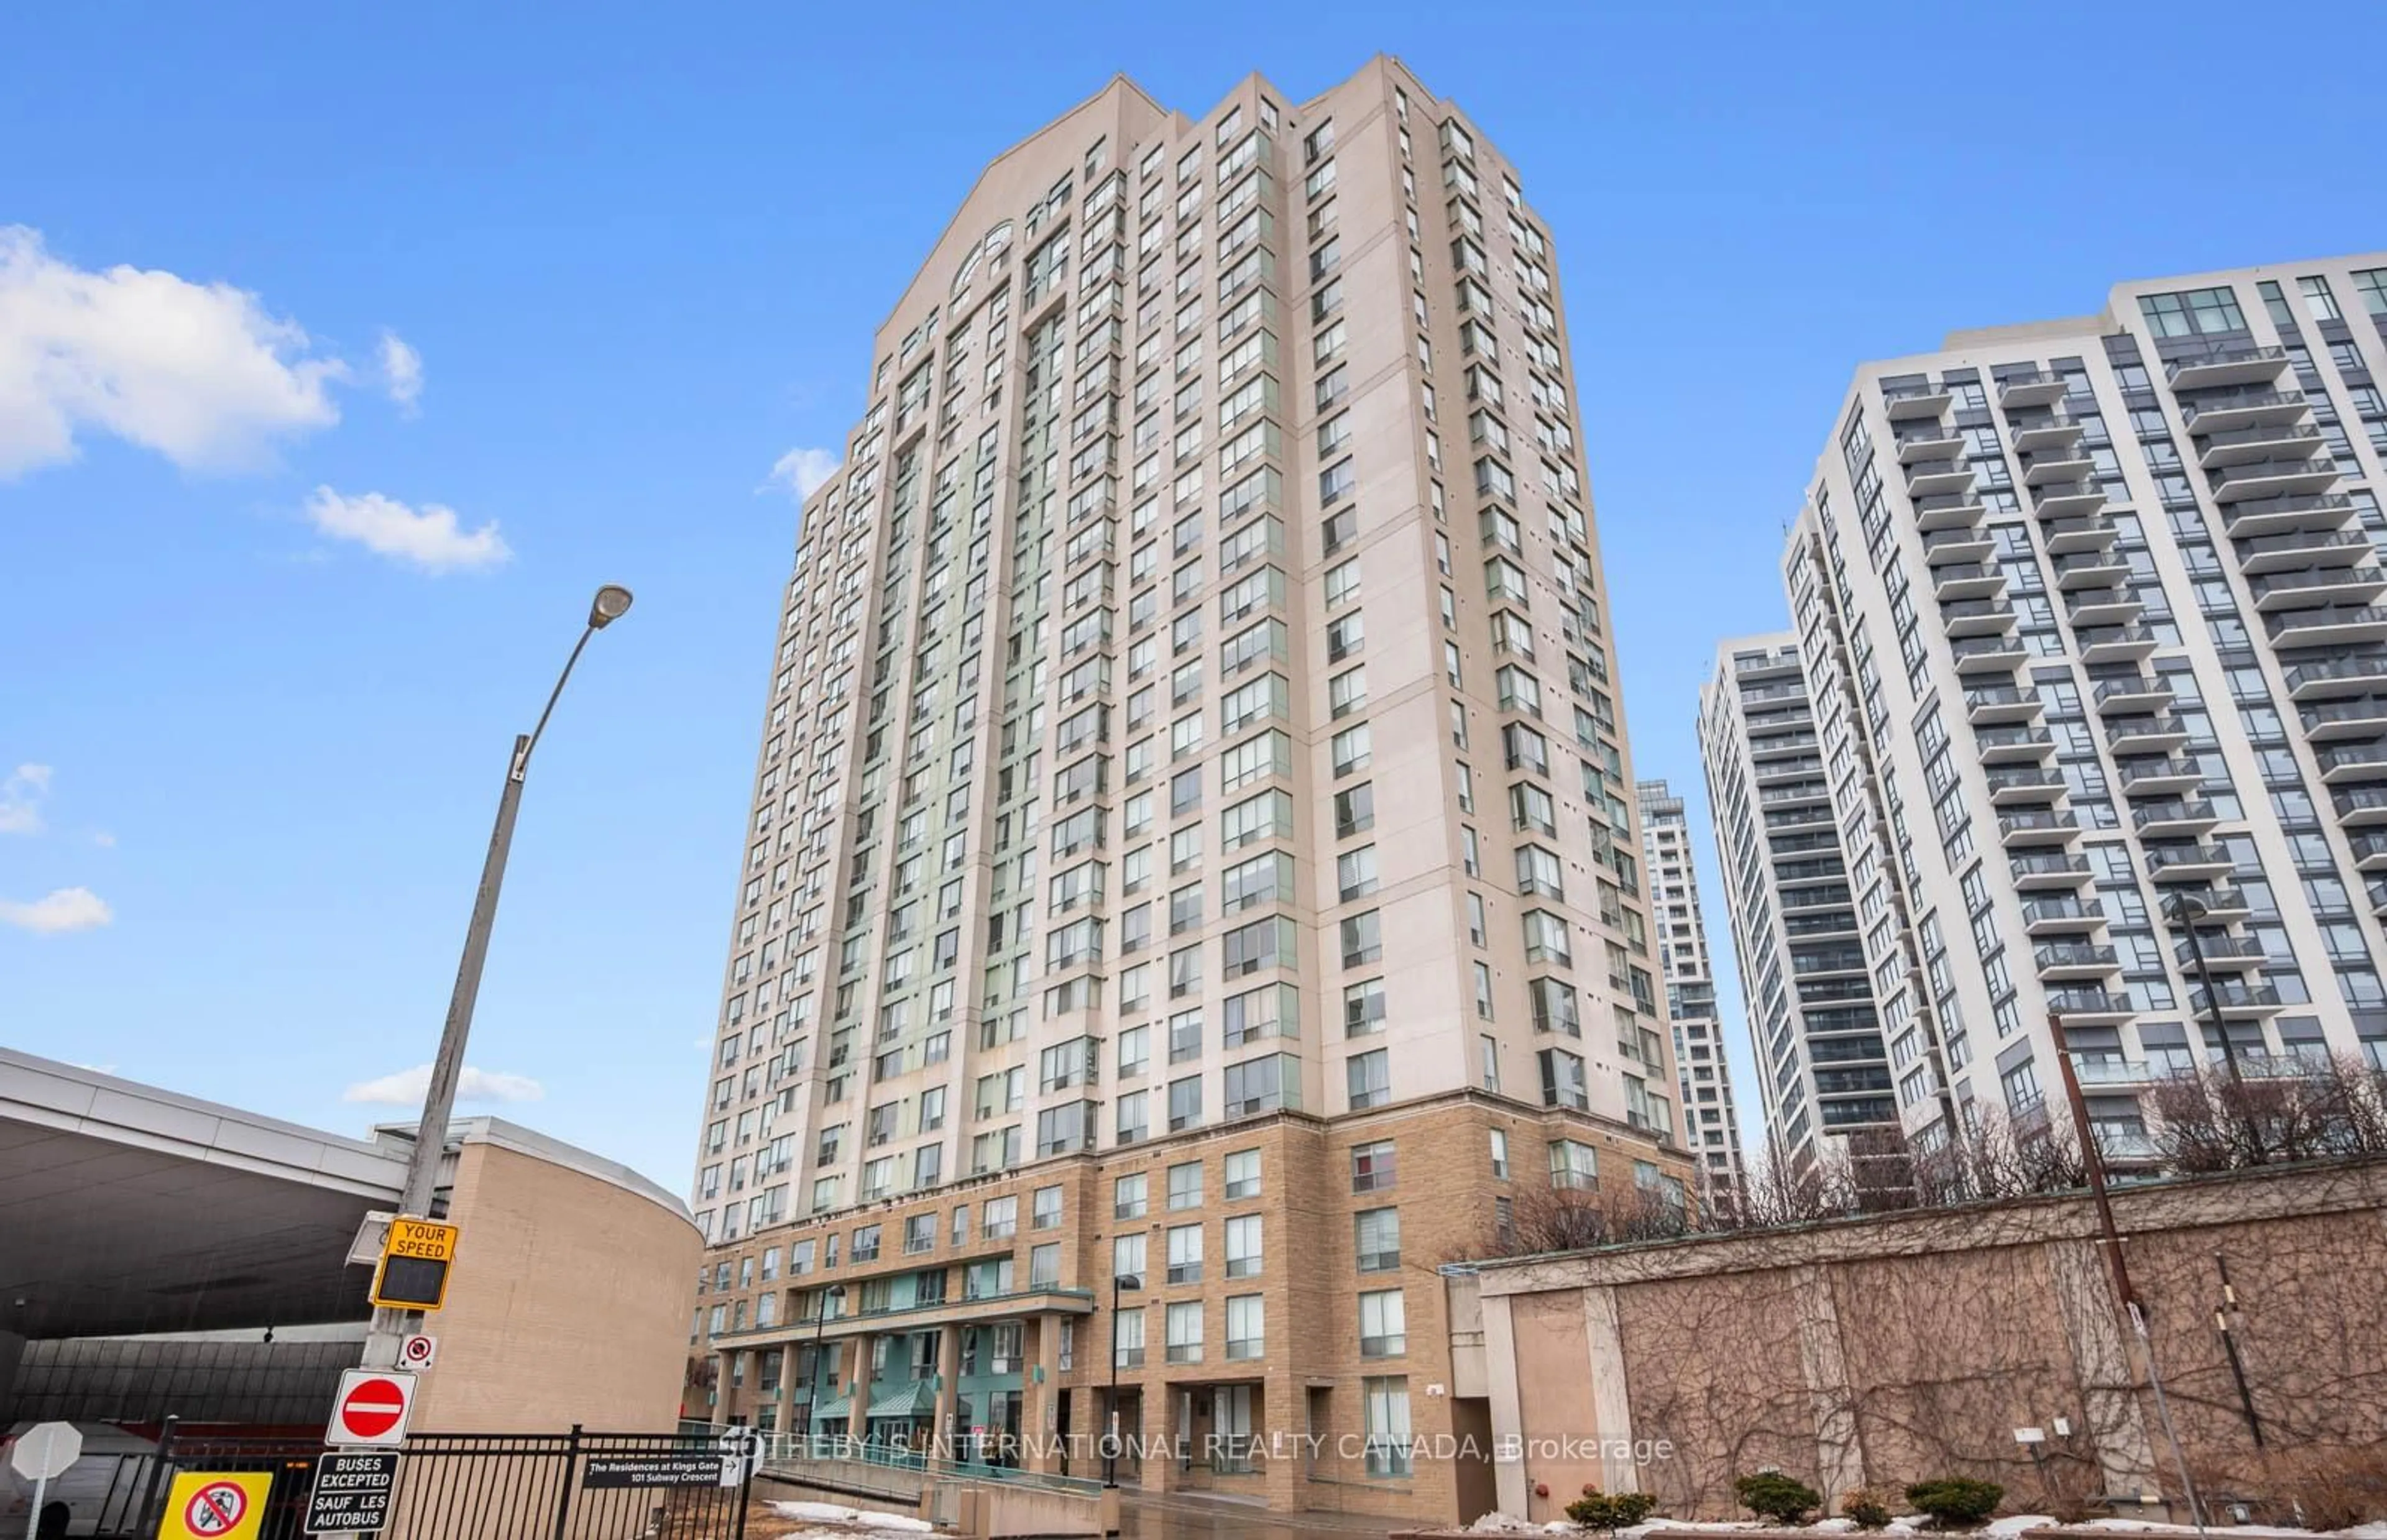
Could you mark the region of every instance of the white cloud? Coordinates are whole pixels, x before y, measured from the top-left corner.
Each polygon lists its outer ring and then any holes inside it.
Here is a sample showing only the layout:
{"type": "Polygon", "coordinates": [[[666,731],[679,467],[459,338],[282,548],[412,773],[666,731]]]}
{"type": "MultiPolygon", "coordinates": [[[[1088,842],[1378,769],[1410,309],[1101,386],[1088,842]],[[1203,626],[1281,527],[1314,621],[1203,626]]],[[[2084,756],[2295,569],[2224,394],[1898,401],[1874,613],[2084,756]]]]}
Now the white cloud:
{"type": "Polygon", "coordinates": [[[784,486],[793,492],[799,500],[807,498],[838,472],[842,462],[834,450],[812,448],[798,448],[788,451],[773,465],[768,479],[769,484],[784,486]]]}
{"type": "MultiPolygon", "coordinates": [[[[460,1102],[523,1103],[543,1100],[545,1093],[542,1084],[530,1077],[500,1072],[488,1072],[467,1065],[458,1079],[457,1098],[460,1102]]],[[[351,1085],[345,1091],[343,1100],[352,1103],[419,1107],[429,1086],[432,1066],[426,1063],[383,1078],[351,1085]]]]}
{"type": "Polygon", "coordinates": [[[319,486],[308,503],[308,516],[320,531],[334,537],[360,544],[375,553],[434,573],[490,568],[507,562],[512,555],[493,520],[467,533],[452,508],[425,503],[420,511],[376,492],[347,497],[327,486],[319,486]]]}
{"type": "Polygon", "coordinates": [[[38,834],[44,827],[40,805],[48,789],[54,773],[48,765],[27,764],[19,765],[5,780],[0,780],[0,834],[38,834]]]}
{"type": "Polygon", "coordinates": [[[95,845],[106,849],[114,849],[118,843],[117,837],[110,831],[102,830],[94,832],[92,839],[95,845]]]}
{"type": "Polygon", "coordinates": [[[295,322],[269,315],[255,295],[221,283],[196,284],[170,272],[119,266],[101,271],[81,269],[47,251],[38,232],[20,226],[0,226],[0,480],[74,457],[79,432],[107,433],[158,452],[185,469],[227,469],[255,462],[275,438],[331,426],[339,417],[327,387],[347,374],[340,360],[312,355],[310,339],[295,322]]]}
{"type": "Polygon", "coordinates": [[[79,887],[55,890],[39,900],[27,903],[0,900],[0,923],[42,935],[52,935],[104,927],[113,922],[114,915],[108,905],[88,889],[79,887]]]}
{"type": "Polygon", "coordinates": [[[384,330],[380,343],[380,365],[385,389],[390,398],[408,416],[415,415],[424,381],[422,358],[419,352],[392,331],[384,330]]]}

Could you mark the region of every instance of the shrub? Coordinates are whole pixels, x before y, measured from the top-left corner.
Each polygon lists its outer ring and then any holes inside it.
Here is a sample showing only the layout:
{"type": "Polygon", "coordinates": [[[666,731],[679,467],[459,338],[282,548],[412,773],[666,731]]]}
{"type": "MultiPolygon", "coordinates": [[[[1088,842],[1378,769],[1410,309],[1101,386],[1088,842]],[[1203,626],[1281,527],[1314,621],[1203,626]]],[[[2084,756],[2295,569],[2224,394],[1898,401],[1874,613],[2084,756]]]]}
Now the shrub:
{"type": "Polygon", "coordinates": [[[1857,1488],[1844,1494],[1840,1499],[1840,1512],[1863,1529],[1879,1529],[1888,1524],[1894,1515],[1889,1504],[1889,1494],[1875,1488],[1857,1488]]]}
{"type": "Polygon", "coordinates": [[[1907,1500],[1932,1520],[1936,1528],[1946,1529],[1974,1525],[1989,1517],[2004,1496],[2004,1488],[1996,1483],[1961,1477],[1944,1477],[1915,1483],[1906,1488],[1907,1500]]]}
{"type": "Polygon", "coordinates": [[[1642,1523],[1655,1508],[1656,1497],[1641,1493],[1603,1494],[1596,1485],[1585,1485],[1580,1498],[1566,1505],[1565,1511],[1570,1520],[1588,1529],[1606,1532],[1642,1523]]]}
{"type": "Polygon", "coordinates": [[[1800,1524],[1822,1505],[1822,1496],[1816,1490],[1778,1471],[1766,1471],[1738,1478],[1734,1484],[1740,1505],[1760,1515],[1791,1526],[1800,1524]]]}

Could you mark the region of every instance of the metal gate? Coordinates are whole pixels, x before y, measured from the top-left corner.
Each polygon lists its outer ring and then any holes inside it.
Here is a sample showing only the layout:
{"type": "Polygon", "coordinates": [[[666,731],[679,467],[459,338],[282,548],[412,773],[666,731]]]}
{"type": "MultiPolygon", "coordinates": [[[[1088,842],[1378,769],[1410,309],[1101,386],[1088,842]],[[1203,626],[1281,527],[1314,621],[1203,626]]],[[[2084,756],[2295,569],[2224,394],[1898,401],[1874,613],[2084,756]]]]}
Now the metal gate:
{"type": "MultiPolygon", "coordinates": [[[[576,1426],[565,1434],[414,1433],[405,1439],[384,1540],[743,1540],[754,1462],[724,1453],[712,1437],[682,1433],[592,1433],[576,1426]],[[726,1458],[735,1481],[725,1486],[718,1478],[726,1458]]],[[[272,1473],[259,1540],[303,1540],[316,1460],[327,1452],[320,1441],[182,1434],[170,1419],[136,1503],[128,1503],[97,1533],[121,1540],[150,1540],[158,1534],[173,1476],[178,1472],[272,1473]]]]}

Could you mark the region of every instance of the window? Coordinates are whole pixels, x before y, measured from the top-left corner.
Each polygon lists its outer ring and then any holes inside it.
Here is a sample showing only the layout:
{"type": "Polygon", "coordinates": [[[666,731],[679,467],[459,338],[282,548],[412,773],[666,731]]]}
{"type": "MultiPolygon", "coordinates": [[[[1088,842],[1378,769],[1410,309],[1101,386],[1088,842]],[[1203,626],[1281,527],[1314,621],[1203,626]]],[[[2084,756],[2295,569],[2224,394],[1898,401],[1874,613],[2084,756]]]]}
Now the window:
{"type": "Polygon", "coordinates": [[[1362,783],[1334,794],[1334,814],[1337,838],[1346,837],[1373,827],[1372,783],[1362,783]]]}
{"type": "Polygon", "coordinates": [[[1382,955],[1380,912],[1372,910],[1344,918],[1339,924],[1343,966],[1359,966],[1378,961],[1382,955]]]}
{"type": "Polygon", "coordinates": [[[1405,1295],[1401,1289],[1364,1292],[1359,1295],[1360,1353],[1362,1357],[1374,1358],[1406,1356],[1405,1295]]]}
{"type": "Polygon", "coordinates": [[[1171,1212],[1201,1207],[1203,1195],[1203,1168],[1199,1162],[1188,1162],[1170,1166],[1167,1172],[1168,1206],[1171,1212]]]}
{"type": "Polygon", "coordinates": [[[1114,1358],[1115,1367],[1121,1369],[1142,1368],[1144,1362],[1145,1332],[1143,1308],[1140,1306],[1118,1310],[1115,1322],[1117,1344],[1114,1358]]]}
{"type": "Polygon", "coordinates": [[[1351,1171],[1351,1190],[1355,1194],[1390,1189],[1396,1181],[1396,1145],[1393,1140],[1382,1140],[1357,1145],[1350,1151],[1351,1171]]]}
{"type": "Polygon", "coordinates": [[[1552,1141],[1547,1146],[1550,1180],[1554,1188],[1582,1190],[1595,1189],[1597,1185],[1596,1152],[1592,1146],[1572,1140],[1552,1141]]]}
{"type": "Polygon", "coordinates": [[[1588,1110],[1583,1059],[1578,1055],[1556,1049],[1544,1049],[1537,1054],[1541,1079],[1542,1098],[1545,1105],[1572,1107],[1580,1110],[1588,1110]]]}
{"type": "Polygon", "coordinates": [[[1142,1278],[1145,1271],[1147,1256],[1147,1236],[1142,1231],[1114,1236],[1113,1274],[1115,1278],[1142,1278]]]}
{"type": "Polygon", "coordinates": [[[1357,1111],[1383,1104],[1389,1100],[1389,1050],[1377,1049],[1350,1056],[1346,1061],[1346,1082],[1350,1110],[1357,1111]]]}
{"type": "Polygon", "coordinates": [[[1229,1202],[1258,1197],[1261,1188],[1261,1153],[1257,1148],[1228,1153],[1224,1164],[1225,1197],[1229,1202]]]}
{"type": "Polygon", "coordinates": [[[1507,1180],[1509,1175],[1508,1137],[1505,1130],[1496,1129],[1489,1130],[1491,1173],[1496,1180],[1507,1180]]]}
{"type": "Polygon", "coordinates": [[[1198,1300],[1168,1304],[1166,1310],[1167,1361],[1172,1364],[1199,1363],[1203,1357],[1203,1306],[1198,1300]]]}
{"type": "Polygon", "coordinates": [[[1114,1184],[1114,1218],[1123,1220],[1143,1218],[1147,1212],[1148,1176],[1143,1172],[1117,1178],[1114,1184]]]}
{"type": "Polygon", "coordinates": [[[1203,1272],[1203,1231],[1199,1223],[1171,1227],[1165,1232],[1167,1251],[1167,1282],[1173,1285],[1200,1282],[1203,1272]]]}
{"type": "Polygon", "coordinates": [[[1259,1359],[1265,1356],[1264,1307],[1262,1295],[1249,1294],[1228,1297],[1225,1302],[1226,1324],[1226,1357],[1231,1360],[1259,1359]]]}
{"type": "Polygon", "coordinates": [[[1229,1218],[1223,1224],[1226,1276],[1231,1280],[1259,1276],[1263,1263],[1263,1232],[1261,1216],[1255,1214],[1229,1218]]]}
{"type": "Polygon", "coordinates": [[[1031,1228],[1038,1230],[1059,1227],[1063,1220],[1063,1188],[1057,1185],[1036,1189],[1032,1194],[1031,1212],[1031,1228]]]}
{"type": "Polygon", "coordinates": [[[1337,857],[1338,899],[1346,902],[1364,897],[1376,891],[1378,886],[1376,847],[1368,845],[1340,853],[1337,857]]]}
{"type": "Polygon", "coordinates": [[[1386,1000],[1383,979],[1375,978],[1346,985],[1344,991],[1344,1021],[1347,1038],[1383,1031],[1386,1015],[1386,1000]]]}
{"type": "Polygon", "coordinates": [[[988,1240],[1005,1239],[1017,1234],[1017,1196],[1008,1196],[987,1201],[983,1206],[981,1235],[988,1240]]]}
{"type": "Polygon", "coordinates": [[[1412,1437],[1406,1377],[1395,1376],[1370,1376],[1362,1380],[1365,1439],[1365,1468],[1367,1475],[1383,1477],[1405,1477],[1411,1474],[1410,1445],[1412,1437]]]}

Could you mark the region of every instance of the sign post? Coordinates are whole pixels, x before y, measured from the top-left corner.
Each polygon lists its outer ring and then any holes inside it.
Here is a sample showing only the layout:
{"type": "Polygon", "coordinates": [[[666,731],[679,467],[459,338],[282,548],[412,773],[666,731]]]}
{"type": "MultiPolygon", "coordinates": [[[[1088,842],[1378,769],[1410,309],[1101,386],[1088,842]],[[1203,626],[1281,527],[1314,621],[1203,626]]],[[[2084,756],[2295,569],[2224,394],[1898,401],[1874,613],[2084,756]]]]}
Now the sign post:
{"type": "Polygon", "coordinates": [[[19,1474],[35,1483],[32,1511],[26,1534],[29,1540],[37,1536],[48,1481],[63,1474],[82,1457],[82,1436],[69,1422],[51,1421],[36,1425],[17,1440],[10,1455],[10,1465],[19,1474]]]}
{"type": "Polygon", "coordinates": [[[337,1448],[372,1447],[396,1448],[403,1444],[414,1402],[417,1377],[410,1372],[353,1370],[343,1373],[324,1442],[337,1448]]]}
{"type": "Polygon", "coordinates": [[[309,1534],[322,1536],[377,1534],[388,1522],[400,1458],[397,1450],[332,1450],[318,1458],[303,1529],[309,1534]]]}

